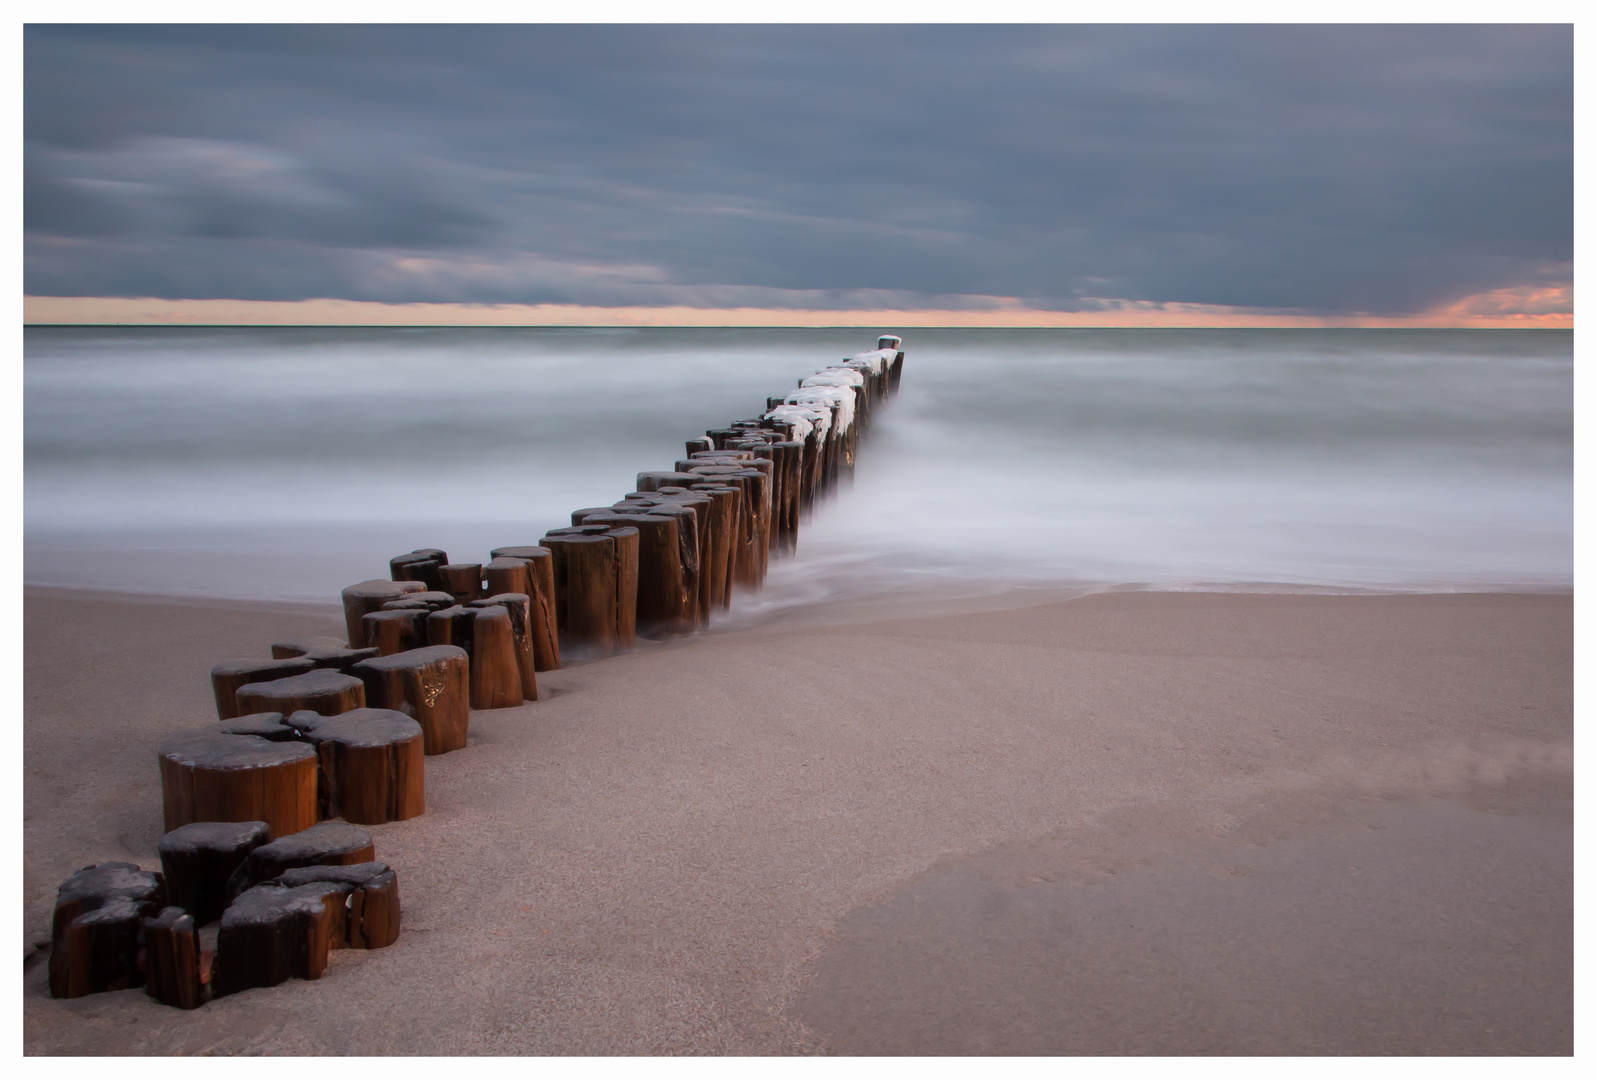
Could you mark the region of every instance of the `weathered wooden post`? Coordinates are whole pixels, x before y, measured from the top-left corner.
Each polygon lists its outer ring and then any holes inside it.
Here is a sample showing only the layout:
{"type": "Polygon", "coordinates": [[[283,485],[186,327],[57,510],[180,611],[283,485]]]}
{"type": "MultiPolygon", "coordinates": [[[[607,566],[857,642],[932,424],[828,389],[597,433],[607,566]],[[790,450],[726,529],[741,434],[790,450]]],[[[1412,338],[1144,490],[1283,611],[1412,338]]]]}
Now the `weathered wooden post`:
{"type": "Polygon", "coordinates": [[[299,714],[290,718],[290,722],[303,727],[318,755],[320,776],[319,799],[322,818],[341,817],[354,824],[375,824],[412,818],[424,812],[423,730],[415,720],[398,712],[385,709],[360,708],[331,717],[299,714]]]}
{"type": "Polygon", "coordinates": [[[362,617],[365,646],[377,648],[379,656],[387,656],[419,647],[426,643],[426,620],[431,610],[423,601],[395,601],[376,612],[368,613],[362,617]],[[397,603],[416,606],[396,608],[397,603]]]}
{"type": "Polygon", "coordinates": [[[317,766],[315,750],[304,743],[201,730],[177,733],[167,738],[158,749],[165,825],[168,832],[193,822],[266,822],[273,835],[281,836],[308,828],[317,821],[317,766]]]}
{"type": "Polygon", "coordinates": [[[435,755],[463,748],[467,742],[469,722],[469,675],[468,654],[463,648],[447,644],[427,646],[392,656],[368,660],[356,665],[353,671],[364,682],[368,707],[398,711],[415,719],[422,729],[424,754],[435,755]]]}
{"type": "Polygon", "coordinates": [[[301,657],[283,659],[263,660],[258,659],[224,662],[213,667],[211,671],[213,694],[219,720],[226,720],[242,715],[246,711],[239,708],[236,697],[239,688],[248,684],[308,673],[316,668],[314,661],[301,657]]]}
{"type": "Polygon", "coordinates": [[[234,694],[241,713],[257,713],[278,712],[286,716],[298,710],[309,710],[327,716],[365,706],[363,683],[359,678],[328,669],[317,669],[307,673],[266,682],[248,684],[239,688],[234,694]]]}
{"type": "Polygon", "coordinates": [[[406,555],[396,556],[390,560],[391,580],[396,581],[422,581],[428,590],[438,590],[442,588],[439,569],[449,561],[446,553],[438,549],[420,549],[406,555]]]}
{"type": "Polygon", "coordinates": [[[198,1008],[208,999],[208,973],[202,973],[202,957],[196,921],[182,906],[165,907],[157,915],[144,918],[141,934],[147,977],[147,993],[163,1004],[187,1010],[198,1008]]]}
{"type": "Polygon", "coordinates": [[[510,613],[502,604],[473,608],[471,662],[470,671],[471,705],[478,710],[517,707],[523,702],[519,660],[510,613]]]}
{"type": "Polygon", "coordinates": [[[165,890],[160,874],[143,871],[131,863],[107,862],[75,872],[59,887],[52,920],[52,940],[48,972],[51,997],[72,998],[93,993],[142,985],[145,978],[135,962],[142,919],[165,906],[165,890]]]}
{"type": "Polygon", "coordinates": [[[272,840],[270,827],[266,821],[224,822],[205,821],[186,824],[166,833],[157,845],[169,902],[192,914],[200,926],[219,919],[228,901],[227,883],[250,852],[272,840]]]}
{"type": "MultiPolygon", "coordinates": [[[[477,607],[495,605],[505,607],[509,617],[518,666],[520,687],[523,699],[529,701],[537,701],[537,686],[531,636],[531,599],[525,592],[500,592],[472,602],[470,606],[477,607]]],[[[527,578],[523,569],[523,582],[527,578]]]]}
{"type": "MultiPolygon", "coordinates": [[[[552,555],[548,549],[540,546],[515,546],[492,549],[491,556],[495,559],[502,557],[522,559],[528,563],[532,587],[528,594],[532,600],[532,638],[536,671],[557,670],[560,666],[552,555]]],[[[527,590],[498,588],[498,592],[527,590]]]]}
{"type": "Polygon", "coordinates": [[[428,586],[422,581],[392,581],[373,579],[347,587],[341,592],[346,622],[347,640],[352,647],[359,647],[363,641],[363,628],[361,620],[364,615],[381,609],[384,603],[401,598],[410,593],[427,591],[428,586]]]}
{"type": "Polygon", "coordinates": [[[442,583],[442,590],[451,594],[457,603],[464,604],[481,597],[483,582],[481,563],[459,563],[440,566],[439,572],[442,583]]]}
{"type": "Polygon", "coordinates": [[[606,524],[552,530],[540,543],[551,550],[563,653],[569,651],[567,643],[592,656],[605,656],[628,646],[635,634],[638,579],[639,531],[634,527],[612,528],[606,524]]]}

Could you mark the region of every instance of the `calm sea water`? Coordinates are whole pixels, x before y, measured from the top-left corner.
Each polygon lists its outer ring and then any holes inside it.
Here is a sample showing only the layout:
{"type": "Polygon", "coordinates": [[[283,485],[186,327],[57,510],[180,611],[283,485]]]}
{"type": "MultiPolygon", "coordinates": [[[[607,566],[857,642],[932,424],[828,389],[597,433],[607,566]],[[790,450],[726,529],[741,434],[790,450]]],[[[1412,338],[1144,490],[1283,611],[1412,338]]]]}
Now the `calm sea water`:
{"type": "MultiPolygon", "coordinates": [[[[863,448],[856,480],[801,530],[798,558],[775,565],[766,592],[740,611],[916,586],[1064,582],[1180,588],[1218,585],[1425,589],[1570,586],[1572,582],[1572,336],[1569,332],[1371,331],[906,330],[903,387],[863,448]]],[[[26,329],[25,334],[25,569],[28,582],[220,597],[334,600],[343,584],[385,574],[387,557],[421,546],[443,547],[458,561],[485,559],[492,546],[531,543],[579,507],[608,504],[633,488],[636,471],[671,467],[687,438],[747,416],[818,368],[875,345],[872,330],[620,329],[26,329]]]]}

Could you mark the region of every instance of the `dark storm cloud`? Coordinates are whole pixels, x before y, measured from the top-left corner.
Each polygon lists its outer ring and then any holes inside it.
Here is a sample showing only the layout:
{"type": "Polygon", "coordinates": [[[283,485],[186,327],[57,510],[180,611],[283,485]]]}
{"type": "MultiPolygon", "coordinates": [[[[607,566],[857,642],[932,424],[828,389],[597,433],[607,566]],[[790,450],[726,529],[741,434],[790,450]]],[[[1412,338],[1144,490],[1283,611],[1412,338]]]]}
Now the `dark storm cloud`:
{"type": "Polygon", "coordinates": [[[1066,309],[1096,296],[1336,311],[1405,312],[1486,289],[1567,279],[1572,250],[1572,33],[1565,27],[574,27],[30,27],[25,34],[25,290],[42,295],[784,305],[935,304],[981,293],[1066,309]]]}

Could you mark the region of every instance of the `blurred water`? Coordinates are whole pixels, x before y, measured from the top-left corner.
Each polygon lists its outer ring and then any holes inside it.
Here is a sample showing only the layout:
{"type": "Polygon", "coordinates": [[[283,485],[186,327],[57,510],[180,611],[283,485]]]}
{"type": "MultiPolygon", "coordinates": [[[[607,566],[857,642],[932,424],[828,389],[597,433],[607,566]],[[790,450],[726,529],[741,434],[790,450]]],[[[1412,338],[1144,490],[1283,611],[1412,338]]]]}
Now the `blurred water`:
{"type": "MultiPolygon", "coordinates": [[[[854,483],[802,529],[798,559],[775,564],[765,594],[739,604],[744,613],[861,590],[1054,582],[1192,587],[1218,584],[1396,588],[1567,587],[1572,583],[1572,335],[1566,332],[1398,331],[906,330],[903,390],[874,426],[854,483]]],[[[640,470],[670,468],[688,437],[746,416],[830,361],[874,346],[875,333],[856,329],[26,329],[25,334],[25,571],[29,582],[212,596],[332,600],[345,583],[385,573],[390,554],[435,545],[464,561],[568,523],[569,510],[619,499],[640,470]]]]}

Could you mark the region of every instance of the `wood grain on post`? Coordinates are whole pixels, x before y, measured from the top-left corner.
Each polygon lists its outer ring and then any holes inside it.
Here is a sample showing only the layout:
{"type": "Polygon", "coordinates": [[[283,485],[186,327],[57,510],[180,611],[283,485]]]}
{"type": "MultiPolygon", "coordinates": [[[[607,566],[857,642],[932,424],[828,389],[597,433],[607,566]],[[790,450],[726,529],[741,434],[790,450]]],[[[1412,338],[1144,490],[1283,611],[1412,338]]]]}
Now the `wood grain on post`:
{"type": "Polygon", "coordinates": [[[168,833],[192,822],[265,822],[275,837],[297,832],[314,825],[317,819],[317,763],[314,748],[298,741],[271,741],[259,737],[202,730],[178,733],[165,739],[158,751],[162,788],[165,828],[168,833]]]}
{"type": "MultiPolygon", "coordinates": [[[[537,685],[531,637],[531,597],[523,591],[497,593],[473,602],[471,606],[480,607],[490,605],[502,606],[508,611],[515,646],[522,696],[525,701],[537,701],[537,685]]],[[[522,582],[526,581],[525,566],[523,562],[522,582]]]]}
{"type": "Polygon", "coordinates": [[[167,906],[153,917],[146,917],[142,926],[143,949],[148,980],[147,993],[163,1004],[187,1010],[197,1008],[205,1002],[208,988],[202,980],[199,936],[195,920],[182,906],[167,906]]]}
{"type": "Polygon", "coordinates": [[[137,918],[157,912],[167,903],[161,874],[140,870],[134,863],[108,862],[83,868],[67,878],[58,889],[52,920],[52,943],[48,969],[50,995],[56,998],[76,997],[111,988],[108,984],[129,968],[136,974],[137,926],[125,955],[120,953],[116,925],[129,908],[137,918]],[[108,926],[95,931],[86,925],[73,934],[72,927],[80,919],[113,904],[115,908],[108,926]]]}
{"type": "Polygon", "coordinates": [[[540,546],[498,547],[491,552],[493,558],[506,557],[522,559],[528,562],[533,589],[528,595],[532,598],[532,628],[535,667],[537,671],[557,670],[560,666],[558,646],[558,622],[555,608],[553,566],[552,557],[548,549],[540,546]]]}
{"type": "Polygon", "coordinates": [[[354,824],[378,824],[417,817],[425,811],[423,733],[417,721],[399,712],[386,709],[361,708],[308,724],[308,736],[319,754],[319,803],[323,818],[341,817],[354,824]]]}
{"type": "Polygon", "coordinates": [[[730,607],[734,550],[742,532],[741,512],[742,492],[737,486],[705,483],[694,485],[693,492],[711,498],[712,526],[708,533],[711,543],[707,560],[710,603],[724,611],[730,607]]]}
{"type": "Polygon", "coordinates": [[[295,711],[308,710],[325,715],[333,715],[366,705],[361,679],[334,670],[317,669],[307,673],[262,683],[253,683],[240,687],[234,694],[242,713],[281,712],[286,716],[295,711]]]}
{"type": "Polygon", "coordinates": [[[271,838],[270,826],[264,821],[242,822],[194,822],[166,833],[157,844],[169,902],[192,914],[197,924],[202,926],[219,919],[228,902],[227,883],[251,851],[269,842],[271,838]]]}
{"type": "Polygon", "coordinates": [[[677,519],[671,516],[605,509],[591,512],[586,519],[588,524],[601,523],[610,527],[635,529],[638,533],[636,602],[634,610],[637,629],[646,635],[690,632],[692,627],[686,580],[682,564],[677,519]]]}
{"type": "Polygon", "coordinates": [[[468,655],[464,649],[451,645],[423,647],[393,656],[371,659],[355,666],[354,672],[365,684],[368,707],[398,711],[414,719],[422,728],[424,753],[434,755],[461,749],[467,744],[469,721],[469,672],[468,655]]]}
{"type": "Polygon", "coordinates": [[[504,606],[493,605],[475,609],[470,669],[470,706],[478,710],[517,707],[523,700],[519,674],[520,665],[509,611],[504,606]]]}
{"type": "Polygon", "coordinates": [[[552,553],[562,656],[569,654],[574,647],[590,656],[608,656],[617,650],[616,538],[604,535],[605,528],[596,527],[553,530],[540,543],[552,553]]]}
{"type": "Polygon", "coordinates": [[[240,709],[236,698],[237,691],[245,685],[305,674],[315,669],[316,665],[312,660],[302,657],[266,660],[260,659],[229,661],[214,666],[211,671],[211,680],[218,719],[229,720],[251,710],[240,709]]]}
{"type": "Polygon", "coordinates": [[[450,593],[457,603],[463,604],[482,596],[482,565],[478,563],[459,563],[440,566],[440,575],[442,583],[442,591],[450,593]]]}
{"type": "Polygon", "coordinates": [[[409,593],[427,591],[427,584],[417,581],[403,581],[397,582],[379,579],[372,579],[344,588],[341,595],[345,615],[347,640],[353,646],[358,646],[363,640],[362,617],[366,614],[380,609],[384,603],[400,598],[409,593]]]}

